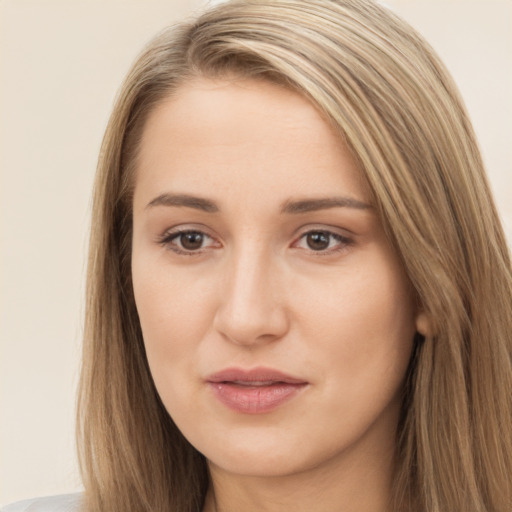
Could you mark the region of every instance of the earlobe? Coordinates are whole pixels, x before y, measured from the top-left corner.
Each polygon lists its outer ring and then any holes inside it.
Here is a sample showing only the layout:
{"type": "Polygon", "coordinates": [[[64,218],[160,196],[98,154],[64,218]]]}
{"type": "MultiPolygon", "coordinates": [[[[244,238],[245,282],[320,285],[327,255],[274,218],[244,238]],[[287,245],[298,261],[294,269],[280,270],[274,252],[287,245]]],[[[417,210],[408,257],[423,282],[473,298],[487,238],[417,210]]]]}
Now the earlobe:
{"type": "Polygon", "coordinates": [[[432,334],[431,324],[430,320],[425,312],[422,311],[417,314],[415,323],[417,332],[425,337],[430,337],[432,334]]]}

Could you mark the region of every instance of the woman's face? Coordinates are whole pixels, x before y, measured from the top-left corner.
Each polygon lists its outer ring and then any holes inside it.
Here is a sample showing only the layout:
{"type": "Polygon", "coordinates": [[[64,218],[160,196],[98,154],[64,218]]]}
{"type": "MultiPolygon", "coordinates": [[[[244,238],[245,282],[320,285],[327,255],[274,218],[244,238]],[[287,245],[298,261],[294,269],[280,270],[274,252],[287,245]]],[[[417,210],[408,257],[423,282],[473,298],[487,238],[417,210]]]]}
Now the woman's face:
{"type": "Polygon", "coordinates": [[[254,81],[201,79],[187,85],[158,106],[149,117],[143,133],[135,184],[132,268],[135,297],[151,372],[165,407],[188,440],[208,458],[212,467],[244,475],[285,475],[329,464],[342,464],[347,457],[372,458],[391,452],[400,404],[400,392],[412,348],[416,319],[410,286],[397,257],[387,241],[358,168],[346,147],[307,99],[276,85],[254,81]]]}

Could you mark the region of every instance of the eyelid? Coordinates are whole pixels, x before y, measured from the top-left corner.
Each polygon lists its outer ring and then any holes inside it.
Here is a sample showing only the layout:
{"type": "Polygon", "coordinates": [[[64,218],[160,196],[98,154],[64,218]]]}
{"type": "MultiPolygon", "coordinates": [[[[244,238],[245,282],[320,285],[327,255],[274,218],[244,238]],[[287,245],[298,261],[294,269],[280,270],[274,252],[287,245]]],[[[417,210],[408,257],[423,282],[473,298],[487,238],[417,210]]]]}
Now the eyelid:
{"type": "Polygon", "coordinates": [[[341,233],[339,228],[328,227],[324,226],[308,226],[303,228],[295,240],[292,245],[295,246],[310,233],[324,233],[331,237],[338,240],[339,243],[333,248],[329,248],[322,250],[315,251],[314,249],[301,248],[297,247],[296,248],[308,251],[311,254],[315,256],[328,256],[346,250],[350,246],[354,244],[354,239],[346,234],[341,233]]]}
{"type": "Polygon", "coordinates": [[[172,241],[177,238],[182,234],[187,233],[199,233],[206,238],[211,239],[215,243],[216,239],[213,235],[209,234],[207,229],[202,226],[186,225],[181,225],[166,229],[162,234],[157,237],[156,242],[166,249],[182,255],[193,256],[200,255],[215,244],[197,250],[189,250],[182,248],[176,244],[172,244],[172,241]]]}
{"type": "MultiPolygon", "coordinates": [[[[212,248],[216,249],[222,247],[222,245],[215,236],[209,233],[209,229],[203,226],[191,225],[179,225],[166,229],[163,233],[157,237],[156,242],[166,249],[182,255],[193,256],[198,256],[212,248]],[[191,232],[195,233],[199,233],[213,242],[206,247],[202,247],[196,250],[188,250],[172,243],[177,238],[182,234],[191,232]]],[[[307,251],[314,256],[328,256],[346,250],[350,246],[354,244],[353,238],[342,233],[340,228],[322,225],[308,225],[300,228],[300,232],[295,237],[290,247],[307,251]],[[310,233],[324,233],[338,242],[334,247],[319,250],[297,247],[301,240],[310,233]]]]}

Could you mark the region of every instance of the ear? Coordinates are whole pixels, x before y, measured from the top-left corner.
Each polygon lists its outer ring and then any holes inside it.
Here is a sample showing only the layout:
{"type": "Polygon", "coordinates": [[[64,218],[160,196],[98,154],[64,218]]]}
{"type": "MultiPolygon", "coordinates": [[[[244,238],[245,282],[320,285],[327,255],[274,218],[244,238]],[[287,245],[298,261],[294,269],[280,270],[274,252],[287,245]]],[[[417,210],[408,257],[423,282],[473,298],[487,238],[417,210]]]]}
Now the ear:
{"type": "Polygon", "coordinates": [[[416,316],[415,321],[416,329],[418,333],[425,337],[430,337],[432,334],[432,328],[430,320],[427,314],[423,311],[419,311],[416,316]]]}

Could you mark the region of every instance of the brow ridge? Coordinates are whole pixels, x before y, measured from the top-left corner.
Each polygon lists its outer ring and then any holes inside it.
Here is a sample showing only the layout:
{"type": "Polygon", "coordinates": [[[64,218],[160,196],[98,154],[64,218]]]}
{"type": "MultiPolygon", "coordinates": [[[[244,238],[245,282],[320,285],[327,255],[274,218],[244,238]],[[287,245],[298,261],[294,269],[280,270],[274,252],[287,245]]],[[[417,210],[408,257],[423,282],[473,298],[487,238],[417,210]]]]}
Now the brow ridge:
{"type": "Polygon", "coordinates": [[[365,210],[373,207],[369,204],[354,198],[341,196],[343,197],[333,197],[313,199],[307,199],[295,201],[286,201],[281,208],[281,213],[293,214],[297,214],[338,207],[344,207],[365,210]]]}
{"type": "Polygon", "coordinates": [[[196,209],[211,213],[215,213],[219,211],[219,207],[211,200],[186,194],[179,194],[163,193],[152,200],[146,207],[164,206],[173,207],[187,207],[196,209]]]}
{"type": "MultiPolygon", "coordinates": [[[[339,207],[353,208],[361,210],[372,209],[371,205],[354,198],[342,196],[338,197],[318,198],[298,200],[288,200],[283,203],[280,210],[282,214],[298,214],[339,207]]],[[[186,194],[182,194],[162,193],[147,204],[146,208],[159,206],[176,207],[185,207],[192,208],[211,213],[216,213],[220,211],[218,206],[213,200],[186,194]]]]}

